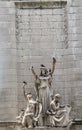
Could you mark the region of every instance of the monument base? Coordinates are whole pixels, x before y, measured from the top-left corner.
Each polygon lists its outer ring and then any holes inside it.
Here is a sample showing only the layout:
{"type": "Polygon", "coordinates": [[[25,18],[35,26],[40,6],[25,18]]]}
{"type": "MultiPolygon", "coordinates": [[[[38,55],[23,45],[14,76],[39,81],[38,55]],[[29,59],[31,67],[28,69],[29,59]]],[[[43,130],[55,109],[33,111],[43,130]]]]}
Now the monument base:
{"type": "Polygon", "coordinates": [[[18,126],[17,122],[11,121],[6,122],[4,121],[0,121],[0,130],[82,130],[82,119],[80,120],[74,120],[73,124],[70,125],[70,128],[66,127],[48,127],[42,126],[34,128],[22,128],[19,124],[18,126]]]}
{"type": "Polygon", "coordinates": [[[42,127],[44,126],[33,128],[23,128],[15,122],[0,122],[0,130],[71,130],[66,127],[42,127]]]}
{"type": "Polygon", "coordinates": [[[80,122],[74,122],[71,126],[71,128],[65,127],[43,127],[43,126],[35,128],[21,128],[21,126],[20,126],[15,122],[11,121],[13,122],[8,121],[10,122],[0,121],[0,130],[82,130],[82,121],[80,122]]]}
{"type": "Polygon", "coordinates": [[[17,130],[30,130],[28,129],[33,130],[71,130],[69,128],[65,127],[39,127],[35,128],[21,128],[23,129],[17,128],[17,130]]]}

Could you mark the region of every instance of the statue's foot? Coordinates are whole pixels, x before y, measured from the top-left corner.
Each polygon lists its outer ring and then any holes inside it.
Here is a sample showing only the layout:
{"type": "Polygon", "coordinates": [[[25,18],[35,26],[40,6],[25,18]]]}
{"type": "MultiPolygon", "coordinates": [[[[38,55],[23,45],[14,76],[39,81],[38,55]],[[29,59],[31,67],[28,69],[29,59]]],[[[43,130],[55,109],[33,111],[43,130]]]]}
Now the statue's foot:
{"type": "Polygon", "coordinates": [[[33,120],[37,122],[38,120],[37,116],[36,118],[33,118],[33,120]]]}
{"type": "Polygon", "coordinates": [[[26,130],[27,128],[28,127],[23,127],[22,125],[22,130],[26,130]]]}
{"type": "Polygon", "coordinates": [[[29,125],[28,128],[33,128],[33,126],[31,125],[29,125]]]}

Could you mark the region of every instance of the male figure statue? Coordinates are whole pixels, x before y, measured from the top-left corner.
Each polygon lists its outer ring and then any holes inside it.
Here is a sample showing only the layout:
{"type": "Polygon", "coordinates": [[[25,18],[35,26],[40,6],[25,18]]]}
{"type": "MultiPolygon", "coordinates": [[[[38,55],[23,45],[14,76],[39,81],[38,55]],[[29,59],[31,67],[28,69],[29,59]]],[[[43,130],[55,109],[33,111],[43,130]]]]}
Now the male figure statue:
{"type": "Polygon", "coordinates": [[[37,120],[39,119],[42,108],[41,102],[40,104],[39,102],[34,100],[31,93],[28,93],[28,95],[25,91],[25,87],[26,83],[24,80],[23,85],[24,83],[23,88],[23,90],[24,96],[27,101],[27,107],[24,114],[22,121],[22,126],[30,128],[34,127],[33,126],[33,122],[39,121],[37,120]],[[36,110],[38,103],[39,105],[39,111],[37,115],[36,114],[36,110]]]}

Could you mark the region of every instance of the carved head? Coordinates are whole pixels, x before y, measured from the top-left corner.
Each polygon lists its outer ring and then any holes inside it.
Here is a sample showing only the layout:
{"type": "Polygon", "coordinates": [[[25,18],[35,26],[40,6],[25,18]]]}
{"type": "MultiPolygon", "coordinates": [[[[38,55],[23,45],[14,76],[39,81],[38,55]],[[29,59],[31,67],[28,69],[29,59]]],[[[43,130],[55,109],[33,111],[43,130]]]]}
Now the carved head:
{"type": "Polygon", "coordinates": [[[48,72],[46,68],[42,63],[40,67],[41,73],[40,71],[40,76],[47,76],[48,74],[48,72]]]}
{"type": "Polygon", "coordinates": [[[28,100],[32,98],[32,94],[31,93],[27,93],[27,98],[28,100]]]}
{"type": "Polygon", "coordinates": [[[24,114],[25,110],[22,109],[20,113],[23,114],[24,114]]]}
{"type": "Polygon", "coordinates": [[[54,97],[56,101],[59,101],[61,97],[62,96],[58,93],[54,95],[56,96],[54,97]]]}

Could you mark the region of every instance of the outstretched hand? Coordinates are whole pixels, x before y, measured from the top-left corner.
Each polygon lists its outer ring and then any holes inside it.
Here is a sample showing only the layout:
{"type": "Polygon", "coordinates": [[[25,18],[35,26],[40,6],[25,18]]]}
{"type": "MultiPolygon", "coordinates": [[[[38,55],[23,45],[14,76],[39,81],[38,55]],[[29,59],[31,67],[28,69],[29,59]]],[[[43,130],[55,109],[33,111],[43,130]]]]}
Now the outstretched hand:
{"type": "Polygon", "coordinates": [[[25,81],[22,82],[24,83],[22,84],[27,85],[27,82],[25,81]]]}
{"type": "Polygon", "coordinates": [[[56,60],[53,56],[53,63],[56,63],[56,60]]]}
{"type": "Polygon", "coordinates": [[[33,66],[29,68],[31,69],[29,70],[33,70],[33,66]]]}
{"type": "Polygon", "coordinates": [[[30,68],[33,69],[33,66],[30,68]]]}

